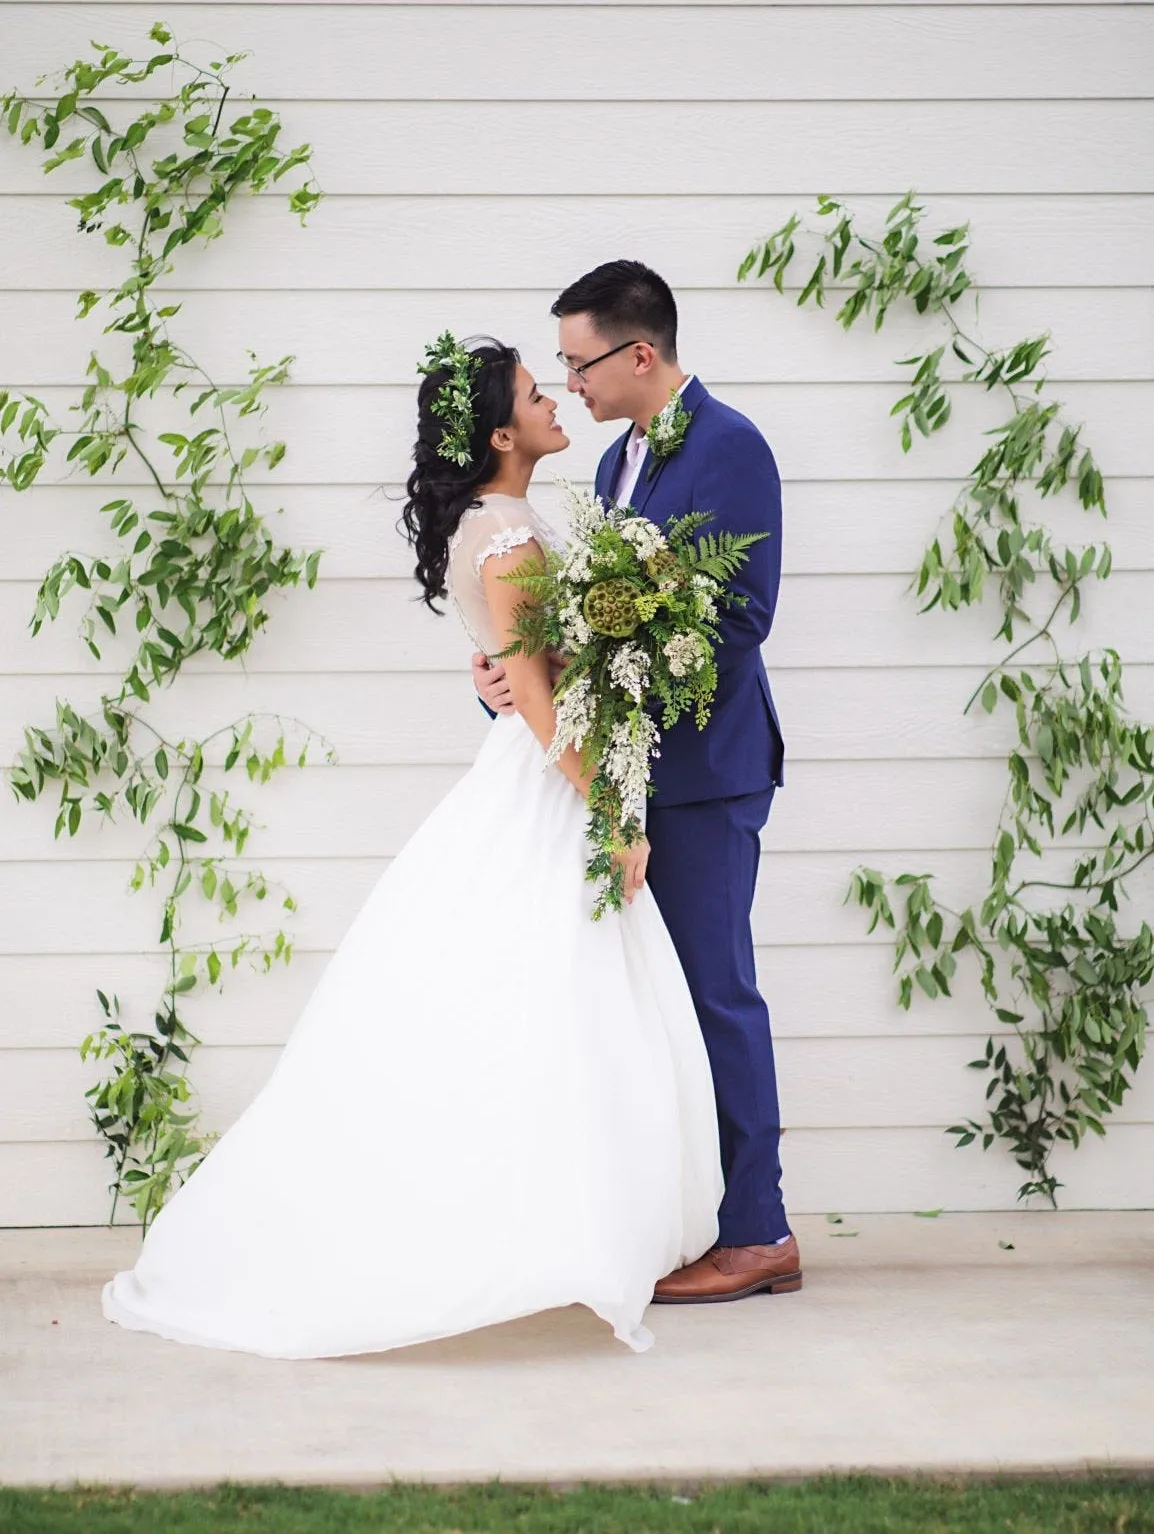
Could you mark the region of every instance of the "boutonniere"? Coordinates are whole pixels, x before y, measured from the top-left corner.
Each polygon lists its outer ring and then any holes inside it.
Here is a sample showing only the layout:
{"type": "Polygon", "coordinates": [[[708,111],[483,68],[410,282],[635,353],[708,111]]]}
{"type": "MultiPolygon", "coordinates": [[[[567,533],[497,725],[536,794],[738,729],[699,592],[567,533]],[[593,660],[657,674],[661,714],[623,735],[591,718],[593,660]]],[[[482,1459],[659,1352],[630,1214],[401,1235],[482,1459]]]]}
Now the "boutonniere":
{"type": "Polygon", "coordinates": [[[692,414],[686,410],[680,393],[675,391],[666,405],[654,418],[645,434],[652,460],[647,475],[647,479],[652,477],[659,466],[677,453],[683,445],[685,436],[692,419],[692,414]]]}

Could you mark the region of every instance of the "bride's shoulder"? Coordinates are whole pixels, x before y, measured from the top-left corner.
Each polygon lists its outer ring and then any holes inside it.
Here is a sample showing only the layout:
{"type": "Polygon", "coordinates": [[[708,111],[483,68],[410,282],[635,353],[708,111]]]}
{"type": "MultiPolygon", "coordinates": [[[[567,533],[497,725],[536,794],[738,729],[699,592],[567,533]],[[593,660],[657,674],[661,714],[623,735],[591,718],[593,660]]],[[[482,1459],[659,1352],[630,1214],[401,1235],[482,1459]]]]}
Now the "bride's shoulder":
{"type": "Polygon", "coordinates": [[[450,556],[452,564],[459,568],[466,563],[474,577],[480,576],[481,568],[488,559],[509,553],[539,537],[539,525],[535,514],[527,501],[506,495],[487,494],[465,513],[450,543],[450,556]]]}
{"type": "Polygon", "coordinates": [[[509,514],[516,522],[530,526],[537,541],[543,545],[556,551],[563,551],[566,546],[566,540],[561,531],[527,499],[516,500],[508,496],[509,514]]]}

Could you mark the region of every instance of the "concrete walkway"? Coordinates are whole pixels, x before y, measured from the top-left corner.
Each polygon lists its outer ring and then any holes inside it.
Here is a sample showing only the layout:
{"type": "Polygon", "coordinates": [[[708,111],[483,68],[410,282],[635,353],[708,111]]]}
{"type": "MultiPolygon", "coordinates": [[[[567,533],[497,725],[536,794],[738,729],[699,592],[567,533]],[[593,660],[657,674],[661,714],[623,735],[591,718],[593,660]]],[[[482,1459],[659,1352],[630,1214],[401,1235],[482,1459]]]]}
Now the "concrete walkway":
{"type": "Polygon", "coordinates": [[[705,1478],[844,1470],[1048,1470],[1108,1466],[1154,1470],[1154,1214],[1037,1214],[849,1217],[839,1226],[814,1217],[796,1222],[808,1279],[803,1293],[718,1306],[650,1309],[657,1347],[633,1356],[585,1311],[572,1309],[421,1347],[342,1360],[285,1362],[186,1347],[111,1326],[99,1313],[99,1287],[112,1270],[131,1265],[139,1235],[126,1229],[0,1231],[0,1483],[113,1482],[176,1487],[226,1479],[369,1485],[390,1480],[705,1478]]]}

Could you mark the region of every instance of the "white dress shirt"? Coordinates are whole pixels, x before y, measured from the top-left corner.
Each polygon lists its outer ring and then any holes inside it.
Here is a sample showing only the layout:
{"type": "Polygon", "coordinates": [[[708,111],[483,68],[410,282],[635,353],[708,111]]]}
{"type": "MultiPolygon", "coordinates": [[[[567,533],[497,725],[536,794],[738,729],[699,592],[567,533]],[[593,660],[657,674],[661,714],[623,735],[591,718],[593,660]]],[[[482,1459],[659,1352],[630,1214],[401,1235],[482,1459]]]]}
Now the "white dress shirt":
{"type": "MultiPolygon", "coordinates": [[[[625,504],[630,501],[635,492],[648,446],[644,432],[636,424],[627,442],[622,468],[615,494],[616,504],[625,504]]],[[[683,394],[695,375],[689,375],[678,390],[678,394],[683,394]]]]}

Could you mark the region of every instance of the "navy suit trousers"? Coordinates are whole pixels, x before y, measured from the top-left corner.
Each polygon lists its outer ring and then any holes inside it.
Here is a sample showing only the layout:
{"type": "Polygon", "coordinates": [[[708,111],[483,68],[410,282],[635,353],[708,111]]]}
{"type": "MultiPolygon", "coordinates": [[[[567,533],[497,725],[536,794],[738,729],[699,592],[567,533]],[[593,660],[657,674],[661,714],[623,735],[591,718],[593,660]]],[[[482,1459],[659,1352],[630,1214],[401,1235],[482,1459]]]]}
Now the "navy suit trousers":
{"type": "Polygon", "coordinates": [[[725,1192],[719,1212],[720,1246],[766,1245],[790,1233],[780,1189],[780,1115],[768,1008],[757,987],[751,917],[760,853],[759,833],[768,816],[774,789],[759,793],[667,807],[651,801],[647,813],[647,834],[652,845],[647,879],[681,960],[709,1055],[716,1094],[725,1192]]]}

